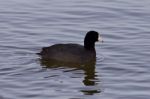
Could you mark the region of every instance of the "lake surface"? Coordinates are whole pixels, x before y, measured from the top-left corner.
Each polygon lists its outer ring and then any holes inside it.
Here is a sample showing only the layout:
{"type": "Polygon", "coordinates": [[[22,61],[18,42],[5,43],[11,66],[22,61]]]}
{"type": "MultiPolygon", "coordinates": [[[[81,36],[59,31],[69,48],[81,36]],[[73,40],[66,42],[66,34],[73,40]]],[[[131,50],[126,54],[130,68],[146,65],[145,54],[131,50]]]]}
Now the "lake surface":
{"type": "Polygon", "coordinates": [[[150,0],[0,0],[0,73],[0,99],[149,99],[150,95],[150,5],[150,0]],[[85,69],[79,69],[74,67],[60,66],[47,68],[47,67],[39,61],[40,57],[36,53],[40,52],[42,47],[49,46],[58,43],[74,43],[83,44],[83,39],[87,31],[94,30],[99,32],[103,38],[104,42],[100,42],[96,44],[97,58],[95,65],[92,68],[88,67],[85,69]]]}

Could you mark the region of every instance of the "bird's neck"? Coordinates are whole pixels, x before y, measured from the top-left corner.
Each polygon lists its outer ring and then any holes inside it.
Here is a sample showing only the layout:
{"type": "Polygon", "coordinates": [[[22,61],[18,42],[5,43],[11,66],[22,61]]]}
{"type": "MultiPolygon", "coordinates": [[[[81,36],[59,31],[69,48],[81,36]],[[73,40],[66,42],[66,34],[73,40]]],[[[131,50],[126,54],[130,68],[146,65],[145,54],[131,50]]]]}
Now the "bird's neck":
{"type": "Polygon", "coordinates": [[[95,50],[95,43],[89,42],[84,42],[84,48],[88,50],[95,50]]]}

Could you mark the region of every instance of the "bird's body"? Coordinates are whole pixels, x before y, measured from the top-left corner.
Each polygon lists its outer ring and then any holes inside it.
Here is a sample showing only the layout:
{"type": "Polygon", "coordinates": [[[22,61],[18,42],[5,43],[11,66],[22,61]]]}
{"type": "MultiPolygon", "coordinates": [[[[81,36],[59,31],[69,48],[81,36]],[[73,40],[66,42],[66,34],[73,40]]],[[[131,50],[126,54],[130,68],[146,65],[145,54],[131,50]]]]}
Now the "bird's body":
{"type": "Polygon", "coordinates": [[[56,44],[49,47],[44,47],[41,52],[40,55],[42,55],[42,58],[49,59],[51,59],[61,61],[67,62],[80,63],[85,63],[90,61],[94,61],[96,57],[96,53],[94,49],[92,50],[88,50],[84,48],[84,46],[77,44],[73,44],[69,43],[71,44],[56,44]]]}

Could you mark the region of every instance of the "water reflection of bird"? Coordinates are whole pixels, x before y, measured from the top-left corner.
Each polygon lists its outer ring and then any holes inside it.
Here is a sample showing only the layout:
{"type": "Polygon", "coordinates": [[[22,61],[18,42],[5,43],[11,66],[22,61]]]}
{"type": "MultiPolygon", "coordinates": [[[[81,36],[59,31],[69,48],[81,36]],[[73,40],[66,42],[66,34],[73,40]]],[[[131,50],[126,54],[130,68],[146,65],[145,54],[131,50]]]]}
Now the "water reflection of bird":
{"type": "MultiPolygon", "coordinates": [[[[43,59],[40,59],[41,66],[44,68],[51,69],[57,68],[55,69],[62,67],[71,69],[70,73],[71,71],[72,73],[72,69],[70,68],[73,68],[73,70],[81,70],[84,72],[84,76],[83,74],[84,78],[83,81],[82,81],[85,86],[95,86],[97,81],[99,80],[96,78],[95,69],[95,65],[96,61],[93,61],[87,64],[80,64],[74,63],[62,62],[54,60],[52,61],[47,60],[42,58],[43,59]]],[[[97,89],[81,89],[80,91],[84,93],[84,94],[88,94],[91,95],[96,93],[100,93],[100,90],[96,88],[97,89]]]]}

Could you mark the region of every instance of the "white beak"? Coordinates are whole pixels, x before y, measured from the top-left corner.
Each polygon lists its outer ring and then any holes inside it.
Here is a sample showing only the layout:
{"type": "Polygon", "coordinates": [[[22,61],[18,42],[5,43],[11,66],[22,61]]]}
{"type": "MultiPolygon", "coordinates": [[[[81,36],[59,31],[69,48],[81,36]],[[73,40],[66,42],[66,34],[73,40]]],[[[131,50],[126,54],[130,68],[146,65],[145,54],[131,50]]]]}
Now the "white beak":
{"type": "Polygon", "coordinates": [[[101,36],[99,34],[98,41],[103,42],[103,40],[101,36]]]}

